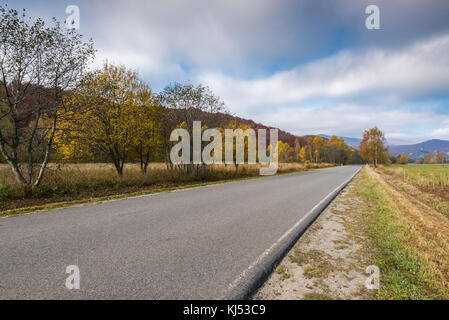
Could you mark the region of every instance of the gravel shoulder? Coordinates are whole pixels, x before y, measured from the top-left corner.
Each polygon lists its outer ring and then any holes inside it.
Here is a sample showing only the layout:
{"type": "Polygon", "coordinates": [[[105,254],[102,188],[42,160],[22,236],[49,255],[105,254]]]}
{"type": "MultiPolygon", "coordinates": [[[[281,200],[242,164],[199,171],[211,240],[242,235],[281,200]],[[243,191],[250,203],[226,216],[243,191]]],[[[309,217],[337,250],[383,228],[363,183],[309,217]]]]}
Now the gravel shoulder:
{"type": "Polygon", "coordinates": [[[367,290],[365,284],[368,276],[365,272],[366,268],[372,264],[372,246],[363,233],[361,214],[363,210],[364,204],[355,191],[361,178],[357,176],[321,214],[301,237],[281,262],[261,288],[253,295],[252,299],[288,300],[297,299],[313,300],[328,299],[372,299],[377,297],[377,290],[367,290]]]}

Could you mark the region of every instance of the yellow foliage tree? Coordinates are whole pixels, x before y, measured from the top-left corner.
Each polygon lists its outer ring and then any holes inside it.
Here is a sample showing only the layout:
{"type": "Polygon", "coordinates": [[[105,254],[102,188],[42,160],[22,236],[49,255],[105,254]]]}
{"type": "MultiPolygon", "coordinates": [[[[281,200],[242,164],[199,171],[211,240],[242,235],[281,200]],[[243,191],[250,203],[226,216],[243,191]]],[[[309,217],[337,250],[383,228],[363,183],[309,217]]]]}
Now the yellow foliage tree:
{"type": "Polygon", "coordinates": [[[129,123],[134,129],[133,133],[132,146],[136,158],[138,158],[142,172],[146,174],[151,157],[163,152],[164,143],[164,139],[161,133],[165,118],[164,108],[162,107],[154,97],[150,88],[148,85],[142,82],[137,90],[135,94],[135,99],[131,108],[132,117],[130,119],[131,123],[129,123]]]}
{"type": "Polygon", "coordinates": [[[430,152],[426,154],[424,158],[424,163],[426,164],[430,164],[434,163],[433,153],[431,152],[430,152]]]}
{"type": "Polygon", "coordinates": [[[386,163],[388,160],[388,147],[386,147],[386,139],[383,132],[376,127],[374,127],[364,132],[362,141],[359,146],[360,154],[363,159],[367,162],[371,162],[376,167],[378,163],[386,163]]]}
{"type": "Polygon", "coordinates": [[[287,143],[285,143],[280,140],[278,142],[278,149],[279,161],[282,162],[286,162],[292,159],[292,156],[294,151],[292,147],[287,143]]]}
{"type": "MultiPolygon", "coordinates": [[[[234,130],[234,137],[232,141],[233,159],[237,172],[239,164],[237,162],[237,141],[243,141],[243,157],[245,162],[249,161],[248,160],[248,144],[250,137],[246,134],[248,129],[253,129],[250,125],[237,122],[231,122],[224,128],[218,128],[222,136],[222,159],[225,159],[225,155],[227,147],[225,140],[225,134],[226,136],[225,130],[228,129],[234,130]]],[[[257,142],[255,138],[253,142],[257,148],[257,142]]]]}
{"type": "Polygon", "coordinates": [[[438,153],[435,157],[435,162],[441,164],[442,164],[446,162],[446,156],[444,152],[442,152],[438,153]]]}
{"type": "Polygon", "coordinates": [[[307,154],[306,149],[303,145],[300,150],[299,155],[300,162],[305,163],[307,159],[307,154]]]}
{"type": "Polygon", "coordinates": [[[300,161],[300,153],[301,147],[300,143],[298,139],[295,139],[294,146],[294,160],[296,161],[300,161]]]}
{"type": "Polygon", "coordinates": [[[409,160],[407,155],[404,153],[402,153],[400,157],[399,162],[401,164],[407,164],[409,160]]]}
{"type": "MultiPolygon", "coordinates": [[[[106,62],[102,69],[93,71],[86,75],[81,84],[70,97],[68,104],[73,106],[73,111],[67,113],[62,124],[63,129],[59,133],[58,141],[66,141],[73,140],[91,151],[99,152],[108,156],[114,165],[118,174],[122,175],[125,161],[129,159],[134,151],[140,146],[142,156],[147,155],[151,142],[147,136],[156,129],[153,116],[159,107],[152,98],[151,91],[139,78],[137,73],[122,66],[117,66],[106,62]]],[[[77,146],[59,150],[65,157],[69,157],[70,153],[78,151],[77,146]]]]}
{"type": "Polygon", "coordinates": [[[313,138],[313,147],[314,153],[315,161],[317,164],[320,160],[322,149],[325,143],[324,139],[320,136],[317,136],[313,138]]]}

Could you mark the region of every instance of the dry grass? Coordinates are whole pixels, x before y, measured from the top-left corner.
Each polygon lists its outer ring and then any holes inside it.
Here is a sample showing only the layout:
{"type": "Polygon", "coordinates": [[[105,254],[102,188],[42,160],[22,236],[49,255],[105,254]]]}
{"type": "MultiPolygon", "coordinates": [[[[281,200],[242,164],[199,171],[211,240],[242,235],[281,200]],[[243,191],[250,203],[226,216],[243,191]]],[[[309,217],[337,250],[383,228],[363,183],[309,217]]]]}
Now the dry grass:
{"type": "MultiPolygon", "coordinates": [[[[164,163],[155,163],[150,165],[147,174],[143,174],[137,164],[126,164],[123,176],[119,178],[112,164],[99,163],[85,164],[53,164],[49,165],[40,187],[28,190],[17,184],[10,168],[5,164],[0,165],[0,211],[20,208],[61,201],[69,201],[144,191],[218,181],[252,177],[259,177],[259,165],[240,165],[237,171],[233,165],[216,165],[208,166],[205,178],[201,177],[201,170],[188,173],[180,169],[168,170],[164,163]]],[[[331,166],[327,164],[280,163],[278,173],[296,172],[331,166]]]]}
{"type": "Polygon", "coordinates": [[[383,297],[397,299],[449,299],[449,220],[443,215],[416,197],[397,189],[385,180],[387,175],[381,170],[366,168],[365,175],[367,180],[365,188],[365,200],[370,203],[369,226],[371,233],[380,249],[381,255],[379,264],[383,270],[385,287],[383,289],[383,297]]]}
{"type": "Polygon", "coordinates": [[[380,168],[379,173],[386,177],[389,183],[396,188],[418,199],[449,218],[449,165],[429,164],[420,165],[412,164],[407,165],[398,165],[388,166],[384,168],[380,168]]]}
{"type": "Polygon", "coordinates": [[[402,179],[406,182],[417,186],[425,190],[437,193],[443,193],[449,197],[449,165],[443,164],[409,164],[407,165],[394,165],[383,168],[385,173],[402,179]]]}
{"type": "Polygon", "coordinates": [[[391,184],[391,175],[385,174],[382,168],[375,170],[366,166],[344,191],[330,205],[304,233],[265,284],[255,295],[253,299],[319,299],[323,298],[334,299],[449,299],[449,219],[422,201],[420,197],[397,188],[391,184]],[[365,268],[369,265],[377,265],[380,269],[380,290],[368,290],[365,286],[366,277],[365,268]]]}

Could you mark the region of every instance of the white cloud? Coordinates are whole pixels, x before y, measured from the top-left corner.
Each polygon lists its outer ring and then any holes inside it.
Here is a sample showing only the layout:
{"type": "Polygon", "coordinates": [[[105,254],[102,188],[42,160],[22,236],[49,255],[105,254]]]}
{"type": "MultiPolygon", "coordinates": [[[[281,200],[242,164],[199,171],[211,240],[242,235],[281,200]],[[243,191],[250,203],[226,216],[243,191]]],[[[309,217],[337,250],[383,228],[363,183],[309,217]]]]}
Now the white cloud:
{"type": "Polygon", "coordinates": [[[442,123],[441,116],[432,110],[431,105],[426,109],[416,107],[413,100],[447,92],[449,79],[449,33],[442,36],[415,43],[405,48],[396,50],[344,51],[330,57],[283,72],[279,72],[269,77],[246,80],[239,79],[218,73],[205,73],[198,77],[198,81],[207,84],[227,102],[233,112],[298,134],[323,133],[360,136],[365,128],[376,125],[384,129],[391,140],[402,141],[433,137],[438,135],[447,136],[447,127],[436,130],[432,133],[428,128],[442,123]],[[420,128],[422,132],[411,134],[420,128]]]}
{"type": "Polygon", "coordinates": [[[445,139],[449,140],[449,120],[445,120],[443,126],[434,130],[431,135],[432,135],[433,138],[445,139]]]}
{"type": "MultiPolygon", "coordinates": [[[[206,84],[226,101],[235,114],[299,133],[360,134],[370,123],[384,126],[388,137],[398,139],[421,135],[444,135],[448,126],[437,117],[430,106],[427,111],[418,112],[414,106],[421,104],[428,98],[442,96],[448,99],[449,67],[449,40],[447,15],[449,4],[436,0],[415,0],[381,1],[381,30],[372,33],[364,27],[364,10],[369,0],[313,1],[233,0],[221,1],[199,0],[192,1],[170,0],[158,1],[130,0],[126,2],[115,0],[105,1],[77,0],[81,10],[81,32],[94,40],[98,51],[97,66],[105,59],[126,65],[137,70],[157,91],[169,82],[192,80],[206,84]],[[341,48],[345,50],[328,56],[341,48]],[[417,39],[427,40],[410,44],[417,39]]],[[[17,0],[13,5],[18,6],[23,2],[38,15],[53,15],[64,18],[64,4],[47,1],[34,2],[17,0]]]]}
{"type": "Polygon", "coordinates": [[[446,92],[449,79],[449,34],[423,42],[418,42],[406,48],[399,50],[374,50],[363,52],[344,51],[330,57],[283,72],[277,73],[269,77],[247,80],[242,80],[219,73],[206,73],[198,77],[199,80],[211,86],[236,112],[245,111],[266,106],[292,104],[299,105],[310,99],[341,99],[370,98],[378,102],[395,102],[406,101],[411,98],[446,92]]]}
{"type": "Polygon", "coordinates": [[[411,135],[406,132],[407,128],[419,126],[425,124],[437,123],[440,119],[438,115],[427,112],[415,112],[408,110],[380,110],[373,107],[361,105],[337,105],[317,108],[301,108],[287,107],[278,109],[276,113],[271,114],[267,113],[258,116],[258,120],[265,124],[279,127],[298,135],[313,134],[335,134],[346,136],[360,137],[365,129],[370,127],[377,126],[387,133],[387,138],[393,141],[409,141],[424,138],[424,135],[411,135]]]}
{"type": "MultiPolygon", "coordinates": [[[[111,1],[97,2],[84,6],[91,9],[92,18],[100,20],[85,26],[99,46],[100,57],[113,55],[119,61],[129,62],[138,67],[141,73],[161,74],[165,70],[165,77],[178,80],[177,74],[172,74],[170,67],[181,64],[189,68],[213,69],[229,68],[236,70],[248,60],[248,55],[258,51],[262,56],[269,57],[277,47],[266,46],[261,50],[265,43],[265,36],[275,39],[274,33],[278,31],[272,24],[268,25],[266,20],[276,17],[280,19],[283,8],[273,1],[250,0],[246,1],[233,0],[219,1],[198,0],[193,2],[168,0],[164,1],[111,1]],[[137,60],[128,58],[136,54],[137,60]]],[[[279,46],[282,42],[284,48],[288,43],[285,38],[279,38],[272,43],[279,46]]]]}

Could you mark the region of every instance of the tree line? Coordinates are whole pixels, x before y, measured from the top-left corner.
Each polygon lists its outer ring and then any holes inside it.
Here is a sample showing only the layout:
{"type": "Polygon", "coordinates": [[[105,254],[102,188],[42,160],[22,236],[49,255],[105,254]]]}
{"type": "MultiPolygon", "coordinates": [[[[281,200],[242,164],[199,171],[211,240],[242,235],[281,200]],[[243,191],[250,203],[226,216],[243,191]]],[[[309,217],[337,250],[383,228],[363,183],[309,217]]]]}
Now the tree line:
{"type": "MultiPolygon", "coordinates": [[[[226,104],[206,86],[200,85],[174,83],[166,86],[161,92],[155,94],[149,84],[142,79],[137,72],[124,66],[107,62],[100,68],[93,70],[87,69],[96,55],[92,40],[85,41],[76,30],[64,28],[55,19],[52,26],[47,26],[42,19],[30,19],[24,10],[20,12],[0,5],[0,149],[3,160],[9,164],[18,182],[26,186],[39,186],[49,162],[111,162],[120,177],[123,173],[125,162],[137,162],[145,175],[151,162],[165,162],[169,170],[175,169],[169,158],[171,146],[170,135],[175,128],[185,128],[192,137],[193,121],[201,121],[203,128],[217,128],[222,131],[226,128],[241,129],[241,135],[252,126],[230,115],[226,104]]],[[[329,139],[317,136],[294,138],[290,134],[287,141],[278,141],[279,162],[317,163],[322,162],[341,164],[370,163],[374,165],[391,162],[384,134],[377,127],[365,131],[358,150],[349,147],[342,137],[333,136],[329,139]]],[[[431,153],[425,157],[424,162],[441,162],[444,155],[439,154],[434,159],[431,153]]],[[[184,165],[183,170],[194,171],[193,165],[184,165]]]]}
{"type": "MultiPolygon", "coordinates": [[[[101,68],[94,70],[87,69],[96,54],[91,40],[86,41],[76,30],[64,28],[55,20],[49,28],[42,19],[32,19],[27,16],[25,10],[21,12],[0,6],[0,149],[3,160],[9,164],[18,182],[25,186],[39,185],[49,161],[81,162],[86,161],[107,161],[113,164],[118,174],[122,176],[125,162],[138,162],[144,174],[152,161],[165,162],[169,169],[174,169],[168,158],[172,144],[169,139],[172,129],[184,128],[191,134],[193,121],[200,121],[205,128],[230,128],[249,129],[248,125],[235,120],[230,123],[228,107],[207,87],[200,85],[172,83],[158,93],[154,93],[149,85],[136,72],[124,66],[105,62],[101,68]]],[[[311,136],[301,145],[297,139],[293,146],[279,140],[279,161],[287,161],[347,163],[358,160],[355,151],[348,147],[342,138],[333,137],[329,140],[311,136]]],[[[192,166],[185,166],[185,170],[192,170],[192,166]]]]}
{"type": "MultiPolygon", "coordinates": [[[[3,160],[8,163],[19,183],[28,186],[39,185],[49,162],[111,162],[121,177],[126,162],[140,163],[141,172],[146,173],[151,162],[165,162],[168,169],[175,169],[169,158],[171,146],[170,135],[175,128],[184,128],[192,135],[193,121],[201,121],[203,128],[217,128],[222,131],[226,128],[240,129],[242,133],[252,127],[230,115],[226,104],[206,86],[200,85],[173,83],[168,85],[159,93],[154,92],[149,84],[142,79],[136,71],[106,61],[102,67],[94,70],[88,69],[96,54],[92,40],[85,41],[76,30],[64,28],[55,19],[52,26],[47,26],[42,19],[30,19],[26,13],[0,6],[0,149],[3,160]]],[[[362,163],[387,163],[389,159],[385,137],[379,129],[373,128],[365,131],[358,151],[348,146],[342,137],[332,136],[329,140],[319,136],[296,137],[293,142],[278,141],[279,161],[286,162],[351,164],[362,163]]],[[[182,169],[193,172],[193,165],[186,165],[182,169]]],[[[440,154],[432,161],[440,161],[440,154]]]]}
{"type": "Polygon", "coordinates": [[[365,131],[361,142],[359,146],[360,154],[365,163],[369,163],[375,166],[378,164],[396,164],[394,163],[403,164],[411,163],[424,164],[443,164],[447,161],[445,152],[440,152],[435,155],[431,152],[427,153],[423,158],[417,159],[410,159],[404,152],[401,155],[395,156],[388,153],[389,149],[386,145],[386,139],[383,132],[376,127],[365,131]]]}
{"type": "Polygon", "coordinates": [[[328,139],[326,139],[320,136],[308,136],[305,143],[301,144],[297,138],[292,147],[287,143],[280,141],[278,145],[279,158],[281,162],[321,163],[320,162],[340,164],[358,164],[363,162],[358,151],[348,146],[342,137],[333,136],[328,139]]]}
{"type": "Polygon", "coordinates": [[[422,158],[417,159],[409,158],[404,152],[400,155],[396,156],[390,155],[390,163],[406,164],[410,163],[423,164],[443,164],[447,162],[446,154],[444,152],[440,152],[436,154],[432,153],[434,152],[429,152],[422,158]]]}

